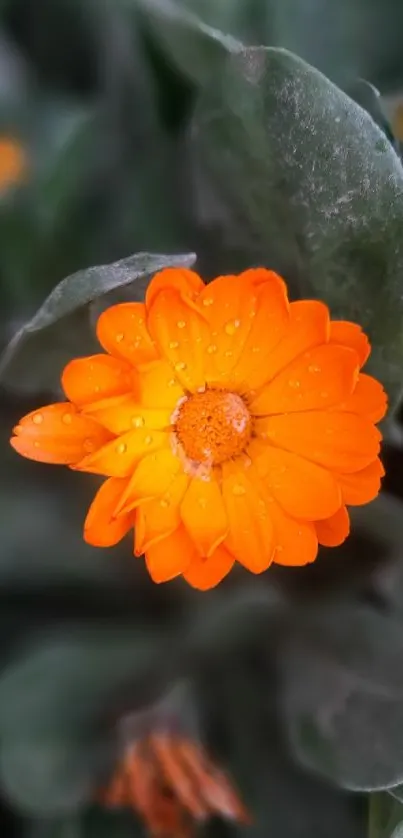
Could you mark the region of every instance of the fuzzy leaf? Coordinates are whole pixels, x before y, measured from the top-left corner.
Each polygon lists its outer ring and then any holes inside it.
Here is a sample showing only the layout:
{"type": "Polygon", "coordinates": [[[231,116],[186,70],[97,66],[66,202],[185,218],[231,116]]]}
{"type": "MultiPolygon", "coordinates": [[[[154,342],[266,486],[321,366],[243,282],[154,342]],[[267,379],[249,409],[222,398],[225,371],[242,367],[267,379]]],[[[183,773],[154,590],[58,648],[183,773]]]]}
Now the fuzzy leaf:
{"type": "Polygon", "coordinates": [[[0,358],[0,381],[17,388],[21,386],[21,376],[28,381],[28,387],[35,390],[42,388],[49,389],[52,381],[52,373],[57,366],[55,378],[59,380],[62,364],[74,355],[84,354],[93,348],[94,340],[90,334],[88,307],[90,303],[127,287],[133,283],[131,299],[141,300],[151,275],[165,267],[174,266],[189,267],[194,264],[196,258],[194,254],[167,255],[140,253],[111,264],[87,268],[68,277],[58,284],[31,320],[22,326],[14,336],[0,358]],[[84,347],[80,336],[80,331],[84,336],[84,347]],[[33,369],[32,352],[36,364],[33,369]],[[40,349],[38,353],[38,336],[40,349]]]}
{"type": "Polygon", "coordinates": [[[400,161],[382,132],[367,113],[320,73],[289,52],[279,49],[258,47],[246,49],[228,58],[222,70],[202,92],[194,117],[192,139],[200,178],[209,177],[227,210],[221,221],[229,237],[243,237],[250,261],[267,263],[285,274],[295,295],[321,298],[330,305],[333,317],[357,320],[370,335],[373,351],[368,369],[384,382],[393,403],[400,396],[402,384],[403,332],[403,244],[401,234],[403,219],[403,171],[400,161]]]}
{"type": "Polygon", "coordinates": [[[115,714],[133,693],[133,685],[143,685],[143,680],[153,672],[159,658],[160,647],[155,633],[119,627],[107,629],[95,624],[91,629],[79,627],[44,638],[42,645],[38,642],[22,658],[5,670],[0,681],[0,777],[4,789],[13,804],[26,814],[34,816],[55,816],[69,811],[90,799],[93,789],[110,767],[113,750],[111,731],[115,714]]]}

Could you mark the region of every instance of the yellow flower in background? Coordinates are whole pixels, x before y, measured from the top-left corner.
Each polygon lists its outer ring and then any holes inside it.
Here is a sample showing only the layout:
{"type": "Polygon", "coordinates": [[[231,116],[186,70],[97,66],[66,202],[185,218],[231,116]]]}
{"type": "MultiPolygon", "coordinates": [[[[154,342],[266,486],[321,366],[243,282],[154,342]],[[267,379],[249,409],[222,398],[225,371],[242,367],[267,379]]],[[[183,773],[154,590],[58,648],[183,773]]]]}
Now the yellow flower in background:
{"type": "Polygon", "coordinates": [[[66,366],[61,381],[68,401],[44,407],[22,418],[10,443],[22,456],[106,476],[85,520],[84,537],[91,545],[112,546],[134,526],[136,556],[144,553],[148,571],[157,583],[182,575],[193,586],[205,590],[221,582],[236,561],[255,574],[266,570],[272,562],[286,565],[303,565],[316,559],[319,544],[333,547],[342,543],[349,533],[348,505],[366,504],[378,494],[383,470],[379,457],[381,434],[375,426],[386,413],[386,397],[381,384],[361,370],[370,352],[368,339],[355,323],[331,321],[327,306],[318,301],[289,302],[284,281],[275,273],[260,267],[235,276],[220,276],[206,286],[197,274],[187,269],[167,269],[156,275],[148,287],[145,303],[125,303],[108,308],[98,319],[97,337],[105,353],[75,360],[66,366]]]}

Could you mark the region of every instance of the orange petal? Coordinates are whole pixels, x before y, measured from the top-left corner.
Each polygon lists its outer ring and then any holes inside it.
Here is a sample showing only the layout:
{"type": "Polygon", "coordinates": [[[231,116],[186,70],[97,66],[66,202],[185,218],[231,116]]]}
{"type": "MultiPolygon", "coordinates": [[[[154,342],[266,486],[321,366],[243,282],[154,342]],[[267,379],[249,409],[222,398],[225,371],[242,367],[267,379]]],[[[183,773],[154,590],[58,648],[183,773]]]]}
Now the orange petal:
{"type": "Polygon", "coordinates": [[[253,284],[248,279],[246,274],[221,276],[209,284],[200,295],[198,302],[210,329],[210,338],[206,346],[205,364],[206,382],[219,384],[227,379],[230,372],[236,365],[251,328],[256,309],[257,297],[253,284]]]}
{"type": "Polygon", "coordinates": [[[327,468],[349,473],[365,468],[379,454],[381,433],[367,419],[352,413],[329,411],[311,411],[304,413],[294,413],[255,419],[255,433],[266,439],[269,443],[294,452],[327,468]]]}
{"type": "Polygon", "coordinates": [[[329,314],[327,306],[323,302],[305,300],[291,303],[289,307],[289,324],[284,336],[258,369],[252,371],[248,378],[248,384],[251,391],[273,378],[298,356],[311,349],[327,342],[329,331],[329,314]]]}
{"type": "Polygon", "coordinates": [[[361,373],[358,378],[357,384],[353,393],[344,402],[340,407],[340,409],[351,412],[364,415],[372,422],[377,423],[384,417],[387,409],[387,396],[381,384],[374,377],[361,373]]]}
{"type": "Polygon", "coordinates": [[[204,360],[204,353],[209,341],[209,331],[206,323],[202,316],[185,302],[177,291],[168,289],[159,292],[148,310],[147,323],[150,333],[156,342],[160,352],[171,365],[173,374],[186,389],[195,392],[205,386],[204,360]]]}
{"type": "Polygon", "coordinates": [[[289,515],[273,500],[270,506],[270,514],[273,521],[275,536],[275,550],[273,560],[276,564],[287,566],[302,566],[311,563],[316,559],[318,550],[318,541],[314,523],[297,520],[289,515]]]}
{"type": "Polygon", "coordinates": [[[377,458],[365,468],[353,474],[335,474],[336,478],[341,488],[344,503],[350,505],[363,505],[373,500],[379,493],[381,486],[381,480],[385,472],[380,460],[377,458]]]}
{"type": "Polygon", "coordinates": [[[356,353],[347,347],[325,344],[308,351],[293,361],[262,389],[250,403],[250,409],[253,414],[262,415],[304,411],[315,409],[325,409],[341,402],[350,396],[356,383],[358,374],[358,358],[356,353]]]}
{"type": "Polygon", "coordinates": [[[145,304],[137,302],[127,302],[118,304],[107,309],[100,315],[97,324],[97,336],[100,343],[107,352],[115,357],[126,360],[135,365],[148,362],[157,358],[157,353],[153,342],[147,330],[145,304]]]}
{"type": "Polygon", "coordinates": [[[80,461],[85,453],[92,450],[96,451],[111,439],[111,434],[90,418],[80,414],[75,406],[67,402],[46,406],[23,417],[13,431],[15,435],[9,442],[20,455],[36,461],[57,464],[72,465],[80,461]]]}
{"type": "Polygon", "coordinates": [[[159,497],[142,503],[138,506],[136,518],[136,532],[135,551],[136,555],[142,555],[150,546],[174,532],[181,525],[180,511],[179,507],[189,482],[189,477],[184,474],[178,474],[173,480],[164,494],[159,497]]]}
{"type": "Polygon", "coordinates": [[[146,307],[149,309],[161,291],[169,290],[173,290],[179,293],[184,301],[189,302],[195,300],[205,287],[204,283],[197,273],[185,268],[166,268],[154,275],[148,286],[146,293],[146,307]]]}
{"type": "Polygon", "coordinates": [[[70,401],[81,407],[95,401],[115,396],[120,396],[131,391],[133,386],[132,377],[132,370],[126,362],[108,355],[97,354],[92,356],[76,359],[67,364],[63,372],[61,381],[65,394],[70,401]]]}
{"type": "Polygon", "coordinates": [[[329,517],[339,508],[342,501],[340,488],[334,475],[326,469],[292,452],[264,443],[253,440],[248,450],[257,471],[270,493],[292,517],[313,521],[329,517]]]}
{"type": "Polygon", "coordinates": [[[120,435],[134,428],[147,428],[151,430],[160,430],[167,429],[171,424],[172,409],[145,408],[139,404],[138,397],[127,395],[105,400],[86,406],[85,413],[94,417],[98,422],[116,435],[120,435]]]}
{"type": "Polygon", "coordinates": [[[209,813],[208,807],[203,799],[202,790],[197,785],[193,783],[188,771],[177,757],[177,751],[175,742],[169,734],[161,733],[151,734],[150,741],[162,770],[162,777],[168,787],[172,789],[180,803],[195,819],[200,820],[206,819],[209,813]]]}
{"type": "Polygon", "coordinates": [[[228,531],[228,522],[221,491],[217,479],[213,477],[207,480],[195,478],[191,480],[181,505],[180,512],[183,523],[185,527],[196,546],[200,555],[207,557],[211,555],[217,547],[224,539],[228,531]]]}
{"type": "Polygon", "coordinates": [[[330,343],[347,346],[355,350],[359,358],[360,368],[364,365],[370,354],[371,350],[369,340],[358,324],[346,321],[330,321],[330,334],[329,339],[330,343]]]}
{"type": "Polygon", "coordinates": [[[160,431],[151,432],[146,428],[139,428],[131,431],[114,440],[78,462],[74,468],[79,470],[111,477],[129,477],[140,459],[167,444],[168,436],[166,432],[160,431]]]}
{"type": "Polygon", "coordinates": [[[98,491],[89,509],[84,525],[84,540],[89,544],[100,547],[108,547],[117,544],[126,534],[132,525],[132,519],[130,515],[113,518],[113,512],[127,484],[127,479],[111,478],[104,482],[98,491]]]}
{"type": "Polygon", "coordinates": [[[193,559],[191,564],[188,569],[183,575],[185,580],[194,588],[201,590],[207,590],[217,586],[232,568],[235,560],[233,556],[221,543],[208,558],[199,556],[193,559]]]}
{"type": "Polygon", "coordinates": [[[158,583],[168,581],[184,573],[197,556],[197,553],[192,541],[182,525],[176,531],[165,538],[150,546],[145,555],[146,565],[149,573],[154,582],[158,583]]]}
{"type": "Polygon", "coordinates": [[[348,513],[346,507],[342,506],[333,516],[323,521],[316,522],[315,526],[319,543],[324,546],[331,547],[335,547],[341,545],[345,540],[349,534],[350,530],[350,522],[348,513]]]}
{"type": "Polygon", "coordinates": [[[172,482],[182,469],[181,461],[173,453],[170,446],[166,445],[159,450],[143,458],[135,470],[116,510],[116,514],[123,514],[135,508],[139,503],[161,497],[169,490],[172,482]]]}
{"type": "Polygon", "coordinates": [[[249,389],[253,377],[253,387],[258,387],[266,380],[265,367],[270,355],[287,332],[290,317],[286,286],[282,279],[274,272],[258,269],[245,272],[243,276],[247,277],[251,276],[255,282],[254,294],[256,301],[256,305],[250,314],[254,313],[251,319],[251,327],[243,346],[235,368],[231,373],[231,380],[245,389],[249,389]],[[257,279],[261,280],[259,284],[255,283],[257,279]]]}
{"type": "Polygon", "coordinates": [[[253,477],[246,473],[240,457],[237,463],[228,461],[222,465],[223,477],[222,488],[225,507],[229,524],[229,535],[224,544],[240,563],[253,573],[259,573],[267,569],[272,561],[274,546],[273,540],[274,536],[272,522],[267,505],[253,477]]]}
{"type": "Polygon", "coordinates": [[[172,367],[166,360],[161,359],[142,366],[138,369],[137,393],[140,403],[146,406],[154,408],[169,408],[173,410],[180,399],[184,398],[185,392],[173,372],[172,367]]]}

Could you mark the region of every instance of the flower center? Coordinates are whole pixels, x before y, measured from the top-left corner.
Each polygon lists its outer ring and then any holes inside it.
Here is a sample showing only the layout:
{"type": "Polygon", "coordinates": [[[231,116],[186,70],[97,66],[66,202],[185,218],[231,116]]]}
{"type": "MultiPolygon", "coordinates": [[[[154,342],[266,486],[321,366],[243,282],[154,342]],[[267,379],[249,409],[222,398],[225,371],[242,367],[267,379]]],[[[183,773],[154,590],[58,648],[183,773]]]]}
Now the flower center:
{"type": "Polygon", "coordinates": [[[226,460],[241,454],[244,450],[249,440],[251,433],[251,416],[243,400],[239,395],[223,390],[207,390],[200,393],[193,394],[180,404],[175,423],[175,429],[176,435],[187,457],[196,462],[218,465],[226,460]]]}

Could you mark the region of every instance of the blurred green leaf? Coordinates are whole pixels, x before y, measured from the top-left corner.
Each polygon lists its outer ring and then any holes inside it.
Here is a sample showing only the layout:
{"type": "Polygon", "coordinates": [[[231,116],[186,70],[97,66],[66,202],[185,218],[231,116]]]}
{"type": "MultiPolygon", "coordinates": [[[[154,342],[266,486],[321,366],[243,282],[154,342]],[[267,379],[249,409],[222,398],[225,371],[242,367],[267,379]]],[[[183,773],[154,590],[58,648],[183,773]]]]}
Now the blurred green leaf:
{"type": "Polygon", "coordinates": [[[403,623],[395,617],[355,603],[343,605],[337,602],[314,609],[296,611],[287,629],[284,625],[278,645],[278,661],[282,674],[283,694],[279,702],[284,714],[285,728],[294,753],[300,762],[348,789],[365,790],[385,789],[397,784],[403,780],[403,762],[400,731],[403,724],[403,681],[401,669],[403,654],[403,623]]]}
{"type": "MultiPolygon", "coordinates": [[[[167,53],[170,60],[188,77],[194,82],[201,84],[218,73],[227,54],[236,52],[242,47],[241,43],[221,29],[211,26],[199,17],[196,3],[191,4],[169,0],[137,0],[157,39],[167,53]]],[[[227,1],[217,4],[217,10],[226,12],[232,14],[235,0],[231,4],[231,9],[227,1]]]]}
{"type": "Polygon", "coordinates": [[[369,796],[369,821],[368,838],[403,838],[403,807],[395,801],[386,793],[374,793],[369,796]]]}
{"type": "Polygon", "coordinates": [[[117,625],[115,629],[94,624],[91,628],[77,627],[54,632],[36,644],[4,671],[0,681],[0,775],[3,787],[13,804],[27,814],[52,816],[71,810],[90,798],[93,789],[110,768],[114,752],[114,744],[111,732],[115,717],[133,694],[134,685],[144,690],[144,679],[154,673],[162,652],[162,641],[158,633],[143,627],[136,630],[117,625]]]}
{"type": "Polygon", "coordinates": [[[249,249],[250,263],[263,262],[283,271],[296,295],[320,297],[330,305],[333,317],[357,320],[369,334],[373,347],[369,370],[379,377],[388,390],[393,405],[400,395],[402,384],[401,370],[403,353],[403,245],[401,235],[403,219],[403,169],[397,156],[370,116],[322,75],[292,54],[280,49],[251,48],[229,57],[222,69],[200,96],[193,123],[193,149],[201,180],[209,177],[229,213],[223,222],[229,236],[243,237],[249,249]]]}
{"type": "Polygon", "coordinates": [[[56,388],[62,366],[73,354],[79,355],[91,350],[95,340],[90,333],[87,304],[109,293],[133,283],[132,299],[142,300],[150,275],[168,266],[191,266],[196,258],[193,254],[183,255],[165,255],[140,253],[112,264],[84,269],[63,280],[52,292],[32,319],[18,330],[0,358],[0,379],[11,387],[35,390],[56,388]]]}

